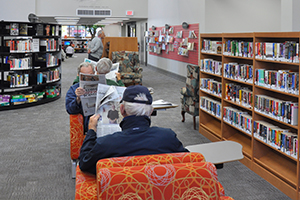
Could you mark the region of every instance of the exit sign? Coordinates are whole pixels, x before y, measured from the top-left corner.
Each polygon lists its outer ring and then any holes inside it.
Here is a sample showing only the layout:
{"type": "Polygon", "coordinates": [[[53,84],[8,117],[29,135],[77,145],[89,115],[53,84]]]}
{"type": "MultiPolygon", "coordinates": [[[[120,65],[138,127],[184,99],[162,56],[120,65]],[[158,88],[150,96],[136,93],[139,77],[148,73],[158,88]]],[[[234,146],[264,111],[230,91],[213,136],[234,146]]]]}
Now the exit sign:
{"type": "Polygon", "coordinates": [[[135,14],[134,13],[133,10],[127,10],[126,13],[127,16],[131,16],[135,14]]]}

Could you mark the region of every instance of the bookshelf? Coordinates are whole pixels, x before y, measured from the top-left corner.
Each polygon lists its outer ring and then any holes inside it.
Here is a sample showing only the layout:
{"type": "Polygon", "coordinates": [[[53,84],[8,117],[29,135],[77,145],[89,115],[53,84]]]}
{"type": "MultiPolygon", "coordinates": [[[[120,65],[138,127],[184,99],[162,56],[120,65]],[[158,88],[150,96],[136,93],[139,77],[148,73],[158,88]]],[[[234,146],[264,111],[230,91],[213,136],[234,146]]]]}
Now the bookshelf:
{"type": "Polygon", "coordinates": [[[210,85],[216,91],[215,81],[220,82],[222,86],[221,96],[217,96],[213,93],[207,91],[210,84],[206,84],[207,89],[200,89],[200,105],[201,97],[212,99],[221,103],[221,117],[217,118],[205,109],[200,107],[199,116],[199,132],[212,141],[228,140],[237,142],[243,145],[244,158],[241,162],[294,200],[300,198],[300,169],[298,136],[299,138],[299,111],[298,106],[300,102],[299,93],[299,59],[298,55],[300,32],[257,32],[252,33],[220,33],[200,34],[200,79],[209,80],[214,80],[210,85]],[[222,46],[222,53],[216,49],[222,46]]]}
{"type": "Polygon", "coordinates": [[[35,23],[8,21],[0,21],[0,106],[0,111],[37,105],[50,102],[60,98],[61,82],[61,26],[56,24],[35,23]]]}

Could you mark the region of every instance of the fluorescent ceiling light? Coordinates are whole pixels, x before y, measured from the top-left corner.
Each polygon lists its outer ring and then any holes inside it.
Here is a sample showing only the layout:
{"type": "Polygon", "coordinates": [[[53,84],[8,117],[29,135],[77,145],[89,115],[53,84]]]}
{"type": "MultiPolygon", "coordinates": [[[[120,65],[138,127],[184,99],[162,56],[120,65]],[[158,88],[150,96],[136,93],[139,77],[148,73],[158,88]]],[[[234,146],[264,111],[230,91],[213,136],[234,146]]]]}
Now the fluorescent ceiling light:
{"type": "Polygon", "coordinates": [[[115,21],[113,20],[122,21],[131,19],[129,18],[117,18],[111,17],[113,18],[105,18],[105,20],[109,21],[110,20],[115,21]]]}
{"type": "Polygon", "coordinates": [[[56,20],[77,20],[77,21],[81,18],[77,17],[71,17],[65,16],[67,17],[55,17],[56,20]]]}

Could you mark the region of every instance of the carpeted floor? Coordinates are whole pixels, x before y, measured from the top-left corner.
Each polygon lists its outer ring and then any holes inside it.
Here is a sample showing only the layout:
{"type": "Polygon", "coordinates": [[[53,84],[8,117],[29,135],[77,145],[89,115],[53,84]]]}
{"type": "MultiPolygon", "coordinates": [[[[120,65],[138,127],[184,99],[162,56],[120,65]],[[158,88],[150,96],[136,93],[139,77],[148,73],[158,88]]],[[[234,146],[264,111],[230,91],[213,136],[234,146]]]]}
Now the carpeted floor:
{"type": "MultiPolygon", "coordinates": [[[[71,179],[71,165],[69,147],[69,117],[65,110],[65,95],[77,73],[77,67],[88,54],[78,54],[62,63],[62,91],[61,98],[56,101],[46,104],[38,106],[0,112],[0,154],[1,165],[0,172],[0,199],[6,200],[10,199],[43,200],[41,199],[69,200],[74,199],[75,187],[75,179],[71,179]]],[[[223,169],[218,170],[218,176],[225,189],[226,195],[230,196],[237,200],[281,200],[290,199],[285,195],[239,162],[226,163],[223,169]]],[[[180,105],[180,88],[185,85],[184,78],[177,77],[148,66],[144,66],[143,77],[143,85],[154,88],[153,100],[163,99],[180,105]]],[[[211,142],[201,135],[198,131],[193,129],[193,121],[191,115],[186,115],[186,122],[181,123],[180,107],[163,111],[159,111],[157,116],[152,117],[152,125],[172,128],[176,133],[185,146],[194,144],[211,142]]]]}

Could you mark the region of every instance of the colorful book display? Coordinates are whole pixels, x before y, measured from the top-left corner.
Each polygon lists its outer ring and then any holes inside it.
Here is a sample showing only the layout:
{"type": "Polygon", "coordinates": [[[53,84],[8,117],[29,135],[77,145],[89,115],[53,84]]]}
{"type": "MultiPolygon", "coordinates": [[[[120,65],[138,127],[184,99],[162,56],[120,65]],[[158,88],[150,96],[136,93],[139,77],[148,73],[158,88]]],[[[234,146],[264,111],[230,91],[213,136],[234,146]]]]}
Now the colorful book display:
{"type": "Polygon", "coordinates": [[[10,83],[10,87],[12,88],[17,87],[24,87],[29,86],[29,74],[18,72],[20,73],[14,72],[10,72],[8,76],[7,74],[7,81],[11,82],[10,83]]]}
{"type": "Polygon", "coordinates": [[[253,84],[253,65],[234,63],[225,63],[224,66],[224,70],[223,77],[231,79],[245,82],[253,84]]]}
{"type": "Polygon", "coordinates": [[[200,70],[208,73],[215,74],[221,76],[222,74],[222,62],[216,60],[210,59],[201,59],[200,62],[200,70]]]}
{"type": "Polygon", "coordinates": [[[221,119],[221,114],[222,110],[221,103],[222,102],[216,101],[210,98],[205,96],[201,96],[200,99],[200,108],[213,115],[220,119],[221,119]]]}
{"type": "Polygon", "coordinates": [[[10,52],[13,53],[21,53],[32,52],[32,39],[30,38],[28,39],[18,39],[6,40],[5,43],[6,41],[6,46],[10,47],[10,52]]]}
{"type": "Polygon", "coordinates": [[[29,69],[33,68],[31,66],[31,57],[19,58],[14,58],[10,56],[6,56],[4,62],[4,63],[8,63],[10,66],[10,70],[20,70],[29,69]]]}
{"type": "Polygon", "coordinates": [[[263,121],[254,121],[253,129],[254,131],[254,137],[255,137],[261,140],[279,150],[280,150],[290,156],[297,158],[298,152],[298,137],[296,133],[292,133],[291,131],[287,129],[283,129],[273,124],[263,121]]]}
{"type": "Polygon", "coordinates": [[[255,72],[255,84],[259,86],[266,87],[284,92],[295,94],[299,94],[299,73],[297,72],[291,72],[288,70],[278,70],[256,69],[255,72]]]}
{"type": "Polygon", "coordinates": [[[232,107],[224,107],[223,110],[223,120],[228,123],[245,132],[251,135],[252,133],[252,116],[247,113],[232,107]]]}
{"type": "Polygon", "coordinates": [[[255,111],[259,112],[286,123],[293,125],[298,125],[298,103],[296,102],[286,101],[264,95],[255,95],[254,102],[254,107],[255,111]]]}
{"type": "Polygon", "coordinates": [[[299,43],[295,41],[286,41],[282,43],[262,42],[256,42],[255,45],[255,49],[256,55],[255,53],[255,58],[260,59],[264,59],[276,61],[288,62],[299,63],[299,43]]]}
{"type": "Polygon", "coordinates": [[[203,39],[202,42],[201,52],[208,53],[221,54],[222,52],[222,41],[215,41],[207,39],[203,39]]]}
{"type": "Polygon", "coordinates": [[[0,106],[9,106],[10,104],[10,100],[11,96],[9,95],[0,95],[0,106]]]}
{"type": "Polygon", "coordinates": [[[247,57],[252,58],[253,56],[253,42],[242,41],[234,40],[228,40],[224,42],[223,47],[223,55],[232,56],[247,57]]]}
{"type": "Polygon", "coordinates": [[[207,78],[202,78],[198,81],[200,81],[200,89],[204,91],[215,95],[221,97],[222,95],[222,83],[217,81],[213,79],[207,78]]]}
{"type": "Polygon", "coordinates": [[[248,88],[238,84],[232,83],[226,83],[225,86],[225,99],[239,104],[243,106],[251,109],[253,104],[253,92],[248,88]]]}

